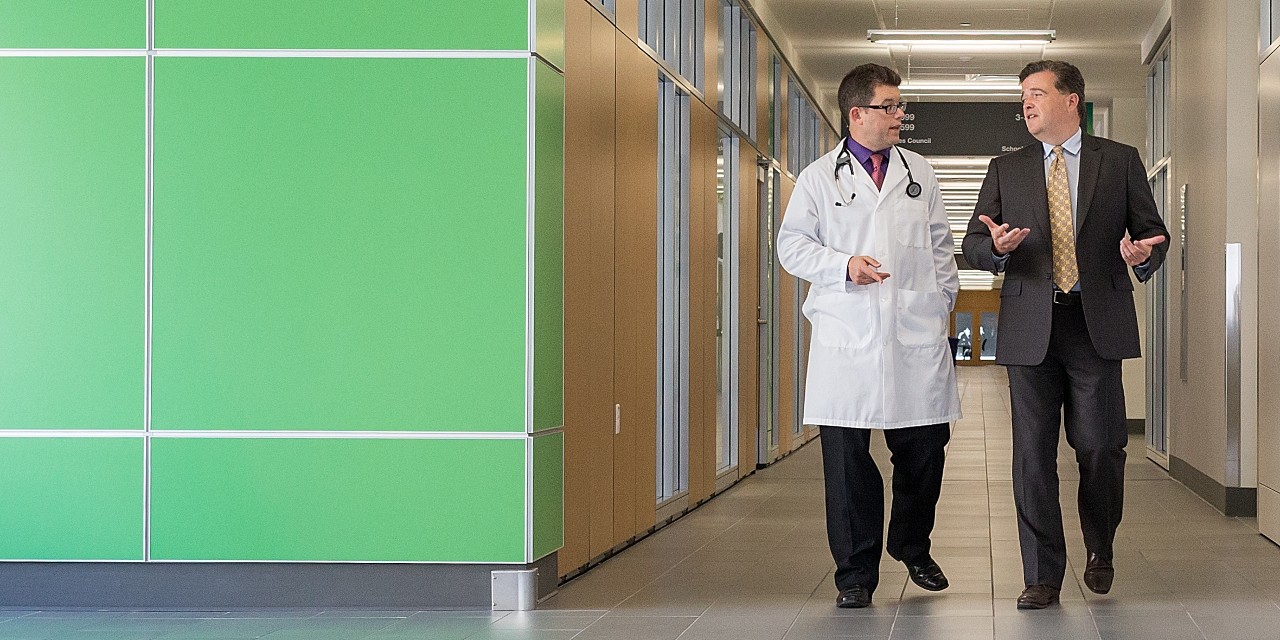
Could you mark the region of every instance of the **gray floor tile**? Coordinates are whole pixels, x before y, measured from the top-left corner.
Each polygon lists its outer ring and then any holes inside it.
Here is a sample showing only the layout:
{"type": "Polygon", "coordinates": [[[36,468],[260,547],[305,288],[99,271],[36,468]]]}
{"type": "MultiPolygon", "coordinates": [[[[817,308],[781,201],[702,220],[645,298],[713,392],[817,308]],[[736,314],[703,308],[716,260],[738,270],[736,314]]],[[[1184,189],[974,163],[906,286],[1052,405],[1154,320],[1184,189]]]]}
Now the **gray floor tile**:
{"type": "Polygon", "coordinates": [[[989,639],[994,635],[994,617],[964,616],[899,616],[894,622],[891,640],[917,640],[923,638],[945,638],[949,640],[966,640],[989,639]]]}
{"type": "Polygon", "coordinates": [[[652,617],[606,616],[584,629],[574,640],[676,640],[696,621],[697,617],[652,617]]]}
{"type": "Polygon", "coordinates": [[[581,631],[600,619],[605,612],[540,611],[514,613],[489,625],[493,629],[529,629],[568,630],[581,631]]]}
{"type": "Polygon", "coordinates": [[[895,619],[891,617],[862,617],[830,616],[828,617],[816,617],[798,618],[786,634],[786,640],[806,640],[818,638],[875,638],[888,639],[894,627],[895,619]]]}

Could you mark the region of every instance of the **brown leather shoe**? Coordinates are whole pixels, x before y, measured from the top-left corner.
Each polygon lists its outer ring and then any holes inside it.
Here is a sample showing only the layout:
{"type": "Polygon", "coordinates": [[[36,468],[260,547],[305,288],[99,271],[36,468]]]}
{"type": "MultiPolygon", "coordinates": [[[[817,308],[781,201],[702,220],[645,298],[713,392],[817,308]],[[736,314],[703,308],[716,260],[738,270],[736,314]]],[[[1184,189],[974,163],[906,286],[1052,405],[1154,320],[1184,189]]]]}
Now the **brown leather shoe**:
{"type": "Polygon", "coordinates": [[[1090,552],[1088,556],[1086,567],[1083,576],[1085,585],[1093,592],[1099,594],[1105,594],[1110,591],[1114,577],[1114,569],[1111,561],[1103,558],[1097,554],[1090,552]]]}
{"type": "Polygon", "coordinates": [[[1060,590],[1047,585],[1031,585],[1026,587],[1017,600],[1017,608],[1021,610],[1033,610],[1044,609],[1059,602],[1059,596],[1060,590]]]}

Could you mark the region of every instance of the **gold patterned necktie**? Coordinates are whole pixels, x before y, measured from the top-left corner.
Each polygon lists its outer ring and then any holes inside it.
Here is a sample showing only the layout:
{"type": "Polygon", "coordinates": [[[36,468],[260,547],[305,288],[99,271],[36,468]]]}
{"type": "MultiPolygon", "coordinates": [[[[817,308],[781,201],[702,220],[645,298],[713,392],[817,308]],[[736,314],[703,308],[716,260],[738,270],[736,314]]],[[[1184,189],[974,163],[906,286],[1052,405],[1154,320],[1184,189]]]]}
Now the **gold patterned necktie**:
{"type": "Polygon", "coordinates": [[[1078,280],[1075,235],[1067,170],[1062,145],[1053,148],[1055,156],[1051,164],[1048,183],[1048,195],[1052,240],[1053,282],[1062,292],[1070,292],[1078,280]]]}

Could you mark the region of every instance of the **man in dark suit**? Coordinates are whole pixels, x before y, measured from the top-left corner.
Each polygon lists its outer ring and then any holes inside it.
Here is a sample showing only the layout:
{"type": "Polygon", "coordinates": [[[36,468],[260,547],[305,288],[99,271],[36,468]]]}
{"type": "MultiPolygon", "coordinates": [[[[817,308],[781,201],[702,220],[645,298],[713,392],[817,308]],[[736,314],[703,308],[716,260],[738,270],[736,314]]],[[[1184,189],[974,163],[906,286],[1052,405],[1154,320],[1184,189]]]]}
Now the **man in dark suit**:
{"type": "Polygon", "coordinates": [[[1013,438],[1013,483],[1026,588],[1018,600],[1018,609],[1041,609],[1057,603],[1067,564],[1056,463],[1060,417],[1065,408],[1065,433],[1080,469],[1078,504],[1087,557],[1083,581],[1095,593],[1109,592],[1113,577],[1113,539],[1122,514],[1124,463],[1127,432],[1120,361],[1141,355],[1129,266],[1143,282],[1163,263],[1168,232],[1160,219],[1140,156],[1135,148],[1082,133],[1084,78],[1074,64],[1038,60],[1020,72],[1023,112],[1029,132],[1040,142],[992,160],[962,245],[965,258],[977,268],[1004,274],[996,362],[1007,366],[1010,385],[1013,438]]]}

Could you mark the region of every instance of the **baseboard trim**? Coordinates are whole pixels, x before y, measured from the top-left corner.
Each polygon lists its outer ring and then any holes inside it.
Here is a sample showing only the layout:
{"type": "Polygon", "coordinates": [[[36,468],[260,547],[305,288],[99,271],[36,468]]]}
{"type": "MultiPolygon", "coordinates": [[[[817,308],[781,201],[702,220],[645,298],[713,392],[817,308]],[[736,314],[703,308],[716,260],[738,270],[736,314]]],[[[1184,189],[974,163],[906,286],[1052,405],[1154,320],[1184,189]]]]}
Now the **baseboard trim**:
{"type": "Polygon", "coordinates": [[[1212,506],[1227,516],[1238,517],[1257,517],[1257,488],[1237,487],[1226,487],[1176,456],[1169,455],[1169,471],[1171,476],[1189,488],[1212,506]]]}
{"type": "Polygon", "coordinates": [[[35,609],[58,608],[122,608],[196,610],[262,608],[362,608],[400,610],[439,609],[490,609],[492,602],[492,571],[538,568],[538,600],[554,592],[557,586],[557,553],[530,564],[503,565],[485,564],[237,563],[51,562],[6,562],[0,565],[0,606],[35,609]]]}

